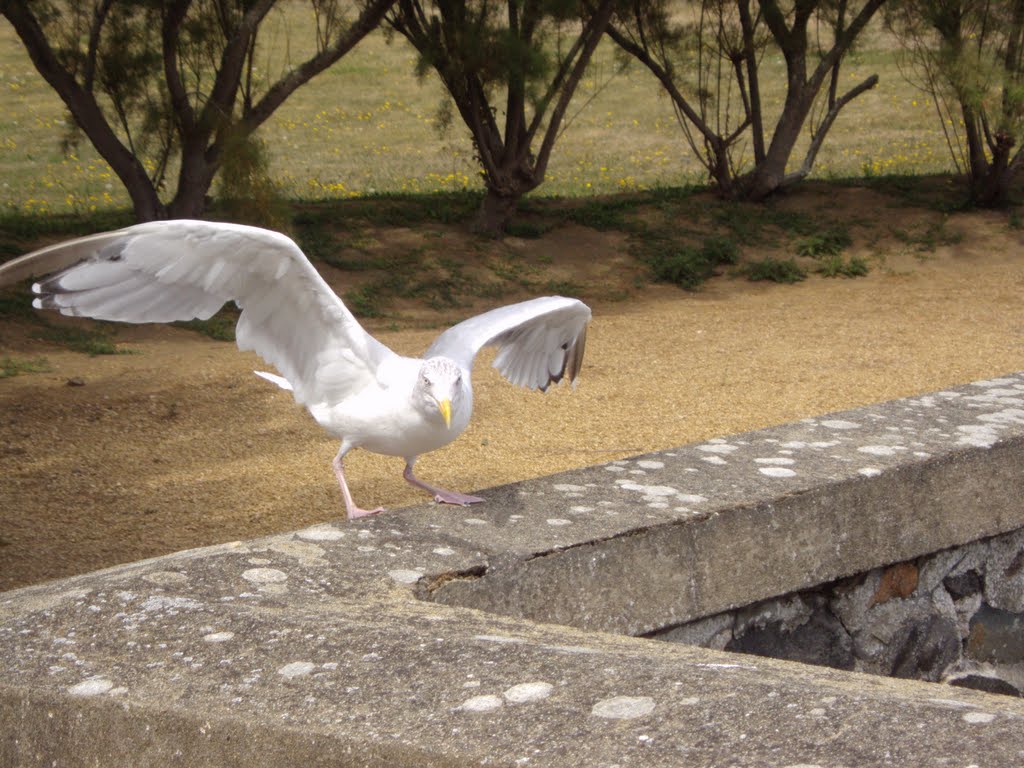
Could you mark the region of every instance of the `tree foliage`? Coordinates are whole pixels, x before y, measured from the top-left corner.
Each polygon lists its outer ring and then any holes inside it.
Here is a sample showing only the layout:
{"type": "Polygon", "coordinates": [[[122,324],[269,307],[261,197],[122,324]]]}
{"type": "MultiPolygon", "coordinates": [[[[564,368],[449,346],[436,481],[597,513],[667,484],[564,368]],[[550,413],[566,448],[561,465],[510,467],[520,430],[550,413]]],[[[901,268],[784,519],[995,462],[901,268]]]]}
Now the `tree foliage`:
{"type": "Polygon", "coordinates": [[[1024,165],[1024,9],[1024,2],[1017,0],[906,0],[887,13],[887,22],[904,43],[908,76],[933,97],[952,157],[960,172],[968,176],[971,202],[985,207],[1005,204],[1012,183],[1024,165]]]}
{"type": "Polygon", "coordinates": [[[275,65],[260,59],[259,31],[278,0],[0,0],[0,10],[13,26],[39,72],[63,100],[75,125],[67,140],[72,143],[84,134],[128,189],[138,221],[201,215],[215,176],[227,157],[246,155],[230,151],[241,146],[296,89],[335,62],[376,26],[393,0],[359,0],[350,8],[337,0],[310,0],[311,38],[316,42],[312,55],[297,64],[277,62],[277,78],[268,74],[275,65]],[[171,187],[169,177],[176,171],[176,183],[171,187]]]}
{"type": "Polygon", "coordinates": [[[542,184],[551,153],[562,126],[567,108],[611,16],[614,0],[600,0],[591,12],[576,0],[400,0],[387,19],[392,28],[402,34],[419,52],[419,74],[435,70],[472,137],[487,191],[478,220],[479,229],[495,235],[508,223],[521,196],[542,184]]]}
{"type": "Polygon", "coordinates": [[[721,193],[757,201],[808,176],[824,139],[844,106],[877,83],[877,76],[872,75],[841,94],[839,89],[842,60],[864,27],[886,0],[866,0],[858,6],[855,0],[796,0],[791,5],[772,0],[690,0],[681,8],[671,0],[628,0],[619,9],[607,32],[625,52],[637,59],[655,75],[670,98],[687,139],[721,193]],[[785,104],[773,127],[768,127],[760,90],[765,56],[781,56],[786,66],[785,104]],[[796,144],[805,127],[812,137],[799,167],[788,170],[796,144]]]}

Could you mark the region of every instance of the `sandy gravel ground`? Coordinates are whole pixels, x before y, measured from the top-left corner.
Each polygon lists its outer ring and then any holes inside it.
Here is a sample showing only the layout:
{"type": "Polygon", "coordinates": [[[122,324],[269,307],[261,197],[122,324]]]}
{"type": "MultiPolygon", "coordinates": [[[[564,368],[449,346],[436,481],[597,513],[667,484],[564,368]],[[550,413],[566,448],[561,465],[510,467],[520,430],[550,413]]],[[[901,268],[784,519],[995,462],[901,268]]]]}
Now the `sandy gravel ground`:
{"type": "MultiPolygon", "coordinates": [[[[965,236],[928,254],[871,243],[885,258],[862,280],[813,278],[794,286],[752,283],[737,277],[719,277],[697,294],[651,285],[624,302],[596,302],[583,373],[576,392],[564,386],[543,395],[512,389],[480,359],[475,373],[476,411],[470,429],[452,446],[422,458],[416,469],[425,480],[467,491],[916,393],[1024,369],[1024,270],[1020,233],[995,214],[963,214],[953,223],[965,236]]],[[[259,359],[189,332],[162,327],[126,328],[119,339],[136,354],[92,358],[54,348],[41,350],[0,327],[0,356],[45,354],[52,371],[0,380],[0,590],[186,548],[267,534],[343,517],[344,510],[329,463],[338,448],[287,395],[250,374],[259,359]]],[[[426,499],[401,479],[402,460],[354,452],[346,467],[358,503],[396,508],[426,499]]],[[[420,354],[436,331],[372,329],[398,352],[420,354]]]]}

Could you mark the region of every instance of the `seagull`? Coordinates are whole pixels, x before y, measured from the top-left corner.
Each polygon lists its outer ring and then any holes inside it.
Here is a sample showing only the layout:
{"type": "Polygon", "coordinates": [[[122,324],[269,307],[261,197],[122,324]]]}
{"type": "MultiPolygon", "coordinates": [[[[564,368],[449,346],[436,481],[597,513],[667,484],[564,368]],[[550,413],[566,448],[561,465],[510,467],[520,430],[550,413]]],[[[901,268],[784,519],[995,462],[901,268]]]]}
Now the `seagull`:
{"type": "Polygon", "coordinates": [[[511,384],[542,391],[566,378],[574,384],[580,370],[591,309],[577,299],[555,296],[538,298],[494,309],[456,324],[440,334],[420,358],[400,356],[367,333],[293,240],[281,233],[252,226],[194,220],[169,220],[144,223],[48,246],[0,265],[0,287],[33,276],[47,276],[32,285],[34,307],[73,316],[133,323],[157,323],[209,318],[231,300],[241,309],[236,328],[237,347],[254,351],[281,373],[254,372],[293,394],[295,401],[306,407],[318,424],[342,443],[332,463],[349,520],[385,511],[380,507],[370,510],[356,506],[343,471],[343,459],[354,447],[405,459],[404,480],[433,495],[435,502],[468,506],[484,499],[429,485],[414,475],[416,457],[449,444],[468,427],[472,411],[471,373],[476,353],[486,345],[497,349],[493,365],[511,384]]]}

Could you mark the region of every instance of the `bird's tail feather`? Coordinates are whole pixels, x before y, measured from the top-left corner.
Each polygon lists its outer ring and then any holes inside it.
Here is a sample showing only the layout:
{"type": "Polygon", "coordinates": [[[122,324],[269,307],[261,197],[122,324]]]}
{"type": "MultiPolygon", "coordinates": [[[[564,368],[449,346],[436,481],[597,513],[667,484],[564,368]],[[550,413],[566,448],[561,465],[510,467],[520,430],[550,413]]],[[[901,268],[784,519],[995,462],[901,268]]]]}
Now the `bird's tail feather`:
{"type": "Polygon", "coordinates": [[[292,391],[293,388],[289,381],[278,375],[263,371],[254,371],[255,374],[275,384],[285,390],[292,391]]]}

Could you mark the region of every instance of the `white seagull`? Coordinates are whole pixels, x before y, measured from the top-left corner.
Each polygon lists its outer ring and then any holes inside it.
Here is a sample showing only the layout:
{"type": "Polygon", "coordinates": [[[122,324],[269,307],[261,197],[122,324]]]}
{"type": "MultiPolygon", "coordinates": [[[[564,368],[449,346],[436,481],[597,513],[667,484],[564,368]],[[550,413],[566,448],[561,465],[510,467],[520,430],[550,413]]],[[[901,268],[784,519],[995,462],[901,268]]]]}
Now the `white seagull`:
{"type": "Polygon", "coordinates": [[[341,463],[353,447],[405,458],[404,479],[432,494],[438,503],[468,505],[484,499],[432,486],[413,475],[416,457],[450,443],[466,429],[472,413],[471,371],[476,353],[484,346],[498,347],[494,365],[510,383],[542,391],[566,377],[573,383],[581,368],[590,309],[578,300],[560,297],[538,298],[489,311],[464,321],[441,333],[420,359],[400,356],[369,335],[292,240],[281,233],[249,226],[192,220],[171,220],[145,223],[49,246],[0,266],[0,285],[58,272],[32,285],[35,307],[103,320],[144,323],[207,319],[232,299],[241,309],[235,333],[239,349],[255,351],[282,374],[255,373],[291,392],[321,426],[342,443],[332,463],[350,519],[380,513],[384,508],[365,510],[354,504],[341,463]]]}

